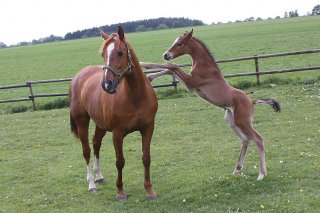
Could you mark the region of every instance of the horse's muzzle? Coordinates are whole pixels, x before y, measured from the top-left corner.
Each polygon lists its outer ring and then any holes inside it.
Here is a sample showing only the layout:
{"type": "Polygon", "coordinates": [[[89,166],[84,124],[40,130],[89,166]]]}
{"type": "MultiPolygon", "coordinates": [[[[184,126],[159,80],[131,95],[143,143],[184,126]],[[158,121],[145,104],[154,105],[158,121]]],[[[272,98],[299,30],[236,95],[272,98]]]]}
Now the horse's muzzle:
{"type": "Polygon", "coordinates": [[[117,89],[118,81],[116,80],[105,79],[101,81],[101,85],[104,91],[108,93],[108,94],[112,94],[116,93],[117,89]]]}

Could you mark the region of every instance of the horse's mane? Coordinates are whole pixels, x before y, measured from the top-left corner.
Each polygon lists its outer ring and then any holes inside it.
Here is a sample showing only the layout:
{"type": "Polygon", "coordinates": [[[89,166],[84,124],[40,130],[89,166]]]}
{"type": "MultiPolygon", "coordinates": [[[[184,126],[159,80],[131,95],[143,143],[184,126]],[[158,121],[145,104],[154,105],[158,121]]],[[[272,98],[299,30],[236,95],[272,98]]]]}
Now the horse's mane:
{"type": "Polygon", "coordinates": [[[202,45],[207,52],[210,57],[215,64],[216,62],[214,56],[207,45],[201,40],[199,38],[193,37],[192,36],[193,39],[201,44],[201,47],[202,45]]]}

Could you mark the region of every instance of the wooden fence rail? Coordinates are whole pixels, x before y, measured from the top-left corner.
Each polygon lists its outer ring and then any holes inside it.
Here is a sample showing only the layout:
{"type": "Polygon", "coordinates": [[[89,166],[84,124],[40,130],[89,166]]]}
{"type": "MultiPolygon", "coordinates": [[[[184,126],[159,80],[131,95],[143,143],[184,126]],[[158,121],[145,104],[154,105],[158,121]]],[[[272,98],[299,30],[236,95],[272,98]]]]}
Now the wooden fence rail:
{"type": "MultiPolygon", "coordinates": [[[[224,75],[225,78],[245,76],[250,76],[255,75],[256,79],[257,85],[260,85],[260,80],[259,76],[267,74],[276,74],[281,73],[294,72],[314,70],[320,70],[320,66],[313,66],[298,68],[277,70],[267,71],[260,71],[259,64],[259,59],[275,57],[295,55],[305,54],[320,53],[320,49],[315,49],[311,50],[302,51],[279,53],[273,54],[257,55],[246,57],[234,58],[222,60],[218,60],[217,63],[223,63],[240,61],[249,60],[254,60],[255,66],[255,72],[248,73],[228,74],[224,75]]],[[[39,84],[44,84],[62,82],[67,82],[72,80],[72,78],[66,78],[64,79],[41,80],[37,81],[28,81],[24,84],[4,86],[0,86],[0,90],[5,89],[11,89],[27,87],[29,88],[30,95],[26,98],[20,98],[5,100],[0,100],[0,103],[4,103],[26,101],[32,101],[33,106],[34,110],[36,109],[35,98],[46,97],[68,96],[68,93],[62,93],[40,94],[34,94],[33,90],[32,85],[39,84]]],[[[167,87],[171,87],[177,88],[177,83],[180,83],[174,78],[172,78],[172,83],[153,85],[154,88],[167,87]]],[[[151,70],[145,70],[144,72],[145,74],[154,73],[162,71],[162,69],[153,69],[151,70]]],[[[179,64],[180,67],[186,67],[191,66],[191,64],[179,64]]]]}

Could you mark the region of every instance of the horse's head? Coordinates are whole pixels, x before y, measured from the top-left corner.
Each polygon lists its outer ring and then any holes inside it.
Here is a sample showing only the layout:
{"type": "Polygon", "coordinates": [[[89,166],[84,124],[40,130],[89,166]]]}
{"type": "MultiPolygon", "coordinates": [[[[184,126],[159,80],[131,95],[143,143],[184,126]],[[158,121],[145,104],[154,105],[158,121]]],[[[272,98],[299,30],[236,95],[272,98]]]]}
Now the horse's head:
{"type": "Polygon", "coordinates": [[[117,87],[120,82],[128,72],[131,72],[133,66],[133,62],[131,57],[131,53],[122,28],[119,25],[117,33],[108,35],[101,30],[101,35],[104,40],[103,44],[100,50],[104,61],[104,65],[103,69],[104,71],[104,75],[101,84],[102,87],[107,93],[112,94],[117,91],[117,87]]]}
{"type": "Polygon", "coordinates": [[[164,59],[166,60],[170,60],[180,56],[188,53],[191,51],[189,46],[187,45],[191,38],[192,38],[193,30],[193,28],[190,32],[186,32],[181,36],[180,36],[176,39],[172,45],[163,55],[164,59]]]}

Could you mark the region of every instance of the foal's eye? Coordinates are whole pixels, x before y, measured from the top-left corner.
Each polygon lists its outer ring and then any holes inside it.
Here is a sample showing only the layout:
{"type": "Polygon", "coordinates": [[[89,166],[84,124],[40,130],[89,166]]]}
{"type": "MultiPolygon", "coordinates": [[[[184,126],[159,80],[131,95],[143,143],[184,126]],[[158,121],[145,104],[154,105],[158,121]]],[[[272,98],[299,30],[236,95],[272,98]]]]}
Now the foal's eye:
{"type": "Polygon", "coordinates": [[[123,52],[119,51],[118,54],[119,57],[123,56],[123,52]]]}

